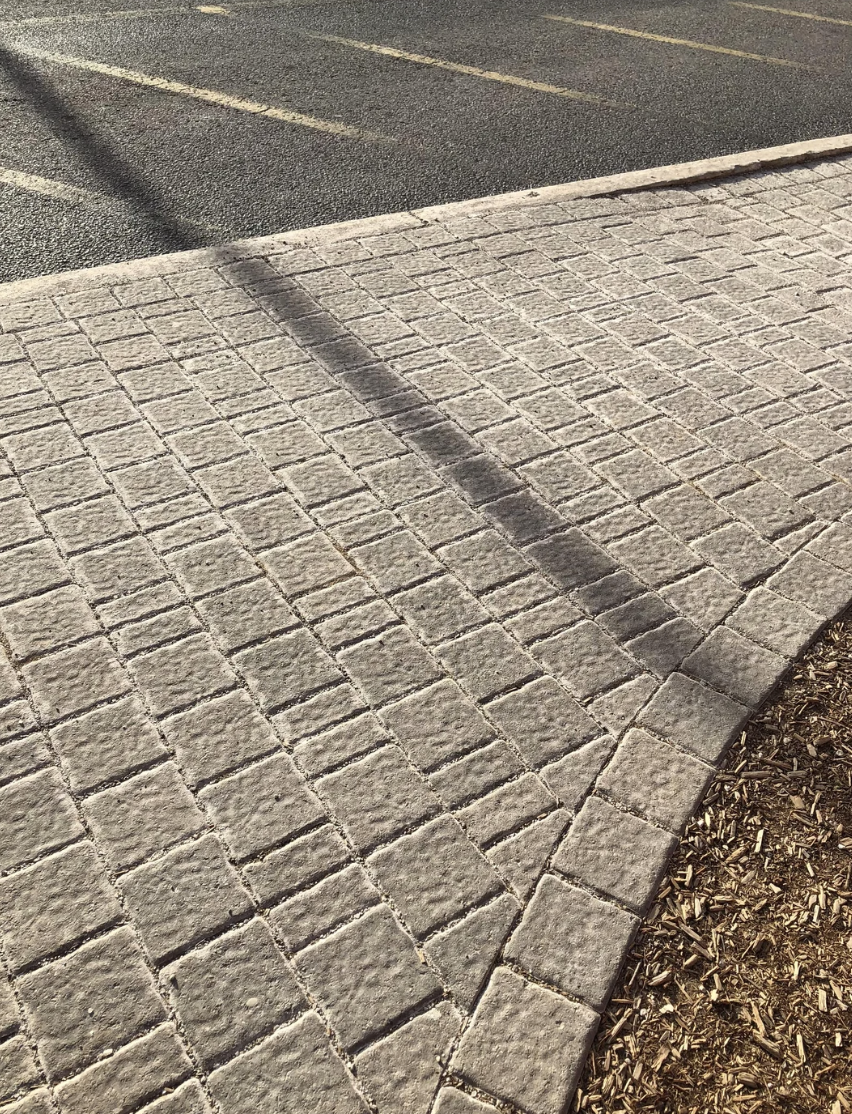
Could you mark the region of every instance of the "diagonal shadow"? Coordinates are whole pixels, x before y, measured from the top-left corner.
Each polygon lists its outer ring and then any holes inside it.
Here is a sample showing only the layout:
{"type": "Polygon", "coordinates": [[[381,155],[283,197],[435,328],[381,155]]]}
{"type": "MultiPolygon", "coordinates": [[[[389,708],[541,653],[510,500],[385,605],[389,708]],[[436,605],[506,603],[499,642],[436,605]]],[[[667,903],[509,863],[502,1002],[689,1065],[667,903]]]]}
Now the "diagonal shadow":
{"type": "Polygon", "coordinates": [[[65,145],[71,148],[80,161],[98,178],[108,186],[111,193],[130,207],[157,236],[159,244],[164,251],[178,251],[205,245],[208,241],[200,230],[170,214],[164,199],[111,149],[106,139],[77,117],[67,103],[46,78],[39,74],[31,64],[6,46],[0,44],[0,75],[5,75],[21,96],[31,103],[53,133],[65,145]]]}

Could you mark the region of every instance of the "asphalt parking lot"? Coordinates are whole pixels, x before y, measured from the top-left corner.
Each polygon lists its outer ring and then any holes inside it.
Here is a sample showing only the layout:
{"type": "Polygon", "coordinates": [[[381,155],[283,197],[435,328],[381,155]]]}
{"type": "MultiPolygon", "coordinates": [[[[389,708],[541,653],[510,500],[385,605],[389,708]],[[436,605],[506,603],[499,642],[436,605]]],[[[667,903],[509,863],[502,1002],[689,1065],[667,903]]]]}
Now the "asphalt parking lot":
{"type": "Polygon", "coordinates": [[[0,5],[0,281],[317,224],[852,131],[852,20],[844,0],[796,1],[795,9],[726,0],[656,3],[627,0],[466,0],[222,0],[222,4],[26,0],[0,5]]]}

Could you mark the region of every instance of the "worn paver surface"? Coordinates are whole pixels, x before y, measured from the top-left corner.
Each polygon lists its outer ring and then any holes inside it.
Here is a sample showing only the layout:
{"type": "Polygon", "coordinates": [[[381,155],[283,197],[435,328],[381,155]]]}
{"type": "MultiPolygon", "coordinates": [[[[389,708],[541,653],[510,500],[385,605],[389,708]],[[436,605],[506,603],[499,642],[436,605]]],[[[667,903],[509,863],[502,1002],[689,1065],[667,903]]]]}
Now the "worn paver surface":
{"type": "Polygon", "coordinates": [[[732,735],[823,624],[852,600],[852,284],[852,160],[838,160],[719,184],[391,222],[386,229],[328,230],[0,288],[0,627],[3,639],[0,771],[0,908],[5,976],[0,988],[0,1101],[17,1114],[305,1114],[472,1114],[496,1109],[553,1114],[566,1110],[596,1020],[675,840],[732,735]]]}

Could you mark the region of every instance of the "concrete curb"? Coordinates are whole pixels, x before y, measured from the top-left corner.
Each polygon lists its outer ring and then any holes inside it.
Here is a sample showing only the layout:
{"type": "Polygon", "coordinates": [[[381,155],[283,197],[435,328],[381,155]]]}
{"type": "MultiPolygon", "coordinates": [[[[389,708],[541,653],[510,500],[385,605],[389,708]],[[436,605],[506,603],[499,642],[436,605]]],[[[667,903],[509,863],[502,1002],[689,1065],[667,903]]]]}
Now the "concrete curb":
{"type": "Polygon", "coordinates": [[[413,210],[317,226],[260,237],[248,238],[213,247],[148,257],[0,284],[0,304],[36,295],[59,294],[117,280],[130,267],[134,278],[226,263],[278,251],[285,246],[301,246],[399,232],[435,223],[514,208],[525,208],[744,175],[764,170],[852,153],[852,132],[711,158],[607,176],[448,203],[413,210]]]}

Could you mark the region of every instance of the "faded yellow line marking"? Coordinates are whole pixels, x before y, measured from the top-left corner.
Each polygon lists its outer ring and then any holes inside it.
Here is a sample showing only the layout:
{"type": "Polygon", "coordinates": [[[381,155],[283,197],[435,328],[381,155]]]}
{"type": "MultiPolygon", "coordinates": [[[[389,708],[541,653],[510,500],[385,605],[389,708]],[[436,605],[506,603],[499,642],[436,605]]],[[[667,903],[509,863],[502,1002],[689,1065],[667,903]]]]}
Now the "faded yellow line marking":
{"type": "Polygon", "coordinates": [[[848,20],[816,14],[799,10],[780,8],[764,5],[744,2],[744,0],[730,0],[731,5],[741,8],[762,11],[832,24],[852,27],[852,20],[848,20]]]}
{"type": "Polygon", "coordinates": [[[211,5],[197,5],[195,10],[202,13],[207,14],[230,16],[232,14],[229,9],[223,7],[211,5]]]}
{"type": "Polygon", "coordinates": [[[337,44],[379,55],[517,87],[529,90],[602,106],[618,108],[635,108],[629,103],[605,98],[597,95],[532,80],[513,75],[425,55],[410,52],[387,46],[350,39],[334,35],[305,31],[300,29],[297,34],[314,39],[337,44]]]}
{"type": "Polygon", "coordinates": [[[87,204],[108,205],[115,203],[113,199],[104,194],[33,174],[0,166],[0,183],[24,191],[75,204],[83,203],[87,204]]]}
{"type": "Polygon", "coordinates": [[[561,15],[549,14],[543,17],[552,21],[668,44],[755,61],[814,72],[825,72],[819,67],[804,63],[778,57],[743,51],[695,41],[650,33],[606,24],[580,20],[561,15]]]}
{"type": "Polygon", "coordinates": [[[267,118],[273,119],[340,137],[373,142],[395,142],[389,137],[333,121],[326,120],[286,109],[232,96],[219,91],[198,87],[79,57],[26,47],[18,47],[19,53],[39,60],[100,74],[143,86],[267,118]]]}

